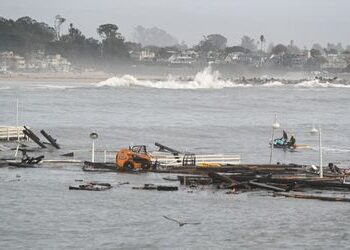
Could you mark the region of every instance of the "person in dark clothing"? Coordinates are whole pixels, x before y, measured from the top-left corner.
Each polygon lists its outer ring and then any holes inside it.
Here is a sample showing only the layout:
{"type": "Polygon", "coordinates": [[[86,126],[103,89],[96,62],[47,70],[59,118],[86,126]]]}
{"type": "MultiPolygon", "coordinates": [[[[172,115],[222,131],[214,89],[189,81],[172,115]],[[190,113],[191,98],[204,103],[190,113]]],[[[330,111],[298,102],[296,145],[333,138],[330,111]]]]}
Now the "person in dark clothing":
{"type": "Polygon", "coordinates": [[[22,157],[21,162],[23,163],[27,162],[30,158],[27,154],[26,150],[22,150],[22,157]]]}
{"type": "Polygon", "coordinates": [[[287,144],[288,147],[290,148],[295,147],[296,140],[294,136],[292,135],[288,143],[287,144]]]}
{"type": "Polygon", "coordinates": [[[283,138],[287,143],[288,139],[288,136],[285,130],[283,130],[283,138]]]}

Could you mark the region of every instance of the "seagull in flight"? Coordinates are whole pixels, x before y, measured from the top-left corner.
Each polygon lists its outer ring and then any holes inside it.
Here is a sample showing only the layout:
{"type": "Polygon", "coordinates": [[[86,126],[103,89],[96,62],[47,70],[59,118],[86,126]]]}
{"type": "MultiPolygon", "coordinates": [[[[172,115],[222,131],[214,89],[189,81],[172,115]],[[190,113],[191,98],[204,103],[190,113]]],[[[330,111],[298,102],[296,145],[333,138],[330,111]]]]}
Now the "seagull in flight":
{"type": "Polygon", "coordinates": [[[163,216],[164,218],[171,221],[175,222],[179,224],[179,227],[181,227],[187,224],[197,225],[201,223],[198,222],[192,222],[194,223],[188,222],[182,222],[172,218],[168,217],[164,215],[163,216]]]}

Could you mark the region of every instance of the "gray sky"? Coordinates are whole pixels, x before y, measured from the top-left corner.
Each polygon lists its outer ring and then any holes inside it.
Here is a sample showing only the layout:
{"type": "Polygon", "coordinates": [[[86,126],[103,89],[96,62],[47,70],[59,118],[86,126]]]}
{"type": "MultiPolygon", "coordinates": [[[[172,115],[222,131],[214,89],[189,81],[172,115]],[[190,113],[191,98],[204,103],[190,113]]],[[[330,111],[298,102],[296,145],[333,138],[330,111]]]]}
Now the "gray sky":
{"type": "Polygon", "coordinates": [[[28,15],[39,21],[43,21],[53,26],[55,14],[60,14],[67,19],[67,23],[63,26],[62,31],[66,32],[69,23],[71,22],[87,36],[97,37],[96,30],[99,24],[108,23],[113,23],[118,25],[122,34],[130,40],[133,28],[140,24],[146,27],[156,26],[165,30],[180,40],[184,40],[190,45],[197,43],[205,35],[213,33],[220,33],[227,37],[229,45],[240,43],[240,37],[245,34],[257,39],[263,33],[268,43],[273,40],[275,44],[279,42],[286,43],[293,39],[298,46],[311,45],[317,41],[324,45],[328,42],[342,42],[344,46],[350,44],[350,36],[349,32],[350,22],[349,14],[350,0],[204,0],[61,0],[0,0],[0,16],[16,19],[22,16],[28,15]]]}

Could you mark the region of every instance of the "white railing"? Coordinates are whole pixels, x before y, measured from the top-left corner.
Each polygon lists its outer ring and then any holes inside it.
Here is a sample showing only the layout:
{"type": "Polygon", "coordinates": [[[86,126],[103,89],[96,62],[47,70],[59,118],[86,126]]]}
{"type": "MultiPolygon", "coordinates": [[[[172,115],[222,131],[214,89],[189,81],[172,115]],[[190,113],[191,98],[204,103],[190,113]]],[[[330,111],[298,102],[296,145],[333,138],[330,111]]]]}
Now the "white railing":
{"type": "Polygon", "coordinates": [[[195,160],[196,165],[205,164],[218,164],[222,165],[231,164],[239,164],[241,163],[241,159],[239,155],[233,154],[197,154],[192,156],[190,155],[187,156],[183,154],[176,155],[168,154],[170,153],[158,152],[152,152],[151,155],[152,161],[157,162],[161,165],[168,166],[182,166],[185,158],[185,161],[191,162],[192,159],[196,159],[195,160]]]}
{"type": "Polygon", "coordinates": [[[22,126],[17,127],[15,126],[1,126],[0,129],[0,140],[6,140],[8,141],[13,140],[17,140],[26,139],[26,137],[23,132],[24,127],[22,126]]]}
{"type": "MultiPolygon", "coordinates": [[[[240,164],[241,160],[240,156],[236,154],[194,154],[196,165],[204,164],[218,164],[222,165],[231,164],[240,164]]],[[[149,152],[149,154],[153,163],[157,162],[163,166],[182,166],[184,161],[184,156],[186,161],[186,154],[180,154],[176,156],[172,154],[164,152],[154,151],[153,152],[149,152]]],[[[116,154],[118,150],[95,150],[95,156],[97,160],[95,161],[104,162],[114,162],[116,154]]],[[[74,152],[74,159],[86,158],[90,159],[91,150],[73,150],[70,152],[74,152]]],[[[187,159],[189,163],[192,159],[190,155],[187,159]]]]}

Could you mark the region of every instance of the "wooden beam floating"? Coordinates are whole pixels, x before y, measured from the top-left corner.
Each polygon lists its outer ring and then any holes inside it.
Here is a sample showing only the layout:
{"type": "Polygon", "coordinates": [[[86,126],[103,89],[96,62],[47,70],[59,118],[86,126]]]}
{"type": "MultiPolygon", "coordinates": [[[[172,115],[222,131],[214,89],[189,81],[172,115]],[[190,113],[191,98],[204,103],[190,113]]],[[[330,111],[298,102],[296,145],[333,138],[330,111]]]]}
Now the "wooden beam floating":
{"type": "Polygon", "coordinates": [[[40,141],[39,137],[36,136],[30,129],[25,126],[24,127],[23,133],[31,139],[38,145],[42,148],[46,148],[46,146],[40,141]]]}
{"type": "Polygon", "coordinates": [[[276,192],[272,195],[277,196],[282,196],[291,198],[308,199],[313,199],[325,201],[331,201],[350,202],[350,198],[346,197],[332,196],[324,196],[311,194],[299,193],[288,193],[280,192],[276,192]]]}
{"type": "Polygon", "coordinates": [[[40,131],[43,136],[49,141],[51,145],[55,147],[56,149],[60,149],[59,143],[58,145],[56,141],[57,141],[57,140],[53,138],[43,130],[40,131]]]}

